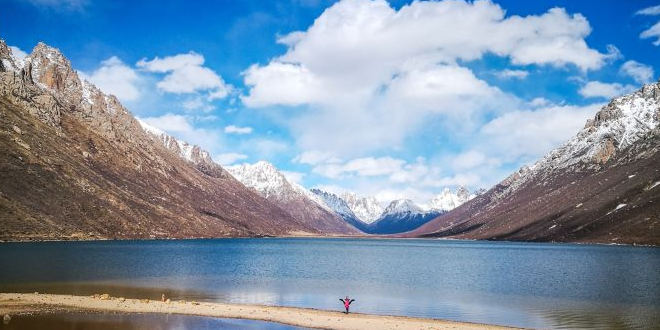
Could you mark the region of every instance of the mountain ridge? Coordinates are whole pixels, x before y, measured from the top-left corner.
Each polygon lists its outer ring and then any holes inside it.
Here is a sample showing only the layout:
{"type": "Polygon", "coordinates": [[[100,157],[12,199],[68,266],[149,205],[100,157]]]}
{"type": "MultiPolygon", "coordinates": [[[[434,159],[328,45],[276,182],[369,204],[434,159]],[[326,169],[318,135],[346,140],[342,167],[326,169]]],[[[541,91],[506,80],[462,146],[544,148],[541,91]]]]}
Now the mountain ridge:
{"type": "Polygon", "coordinates": [[[638,244],[660,245],[660,191],[656,183],[660,181],[660,151],[660,130],[657,125],[660,120],[660,83],[645,85],[637,91],[615,98],[596,113],[574,137],[529,167],[523,167],[486,192],[460,207],[429,222],[406,236],[445,237],[483,239],[638,244]]]}
{"type": "Polygon", "coordinates": [[[55,48],[39,43],[30,54],[21,60],[14,57],[4,41],[0,41],[0,148],[5,156],[0,163],[0,240],[29,239],[108,239],[209,237],[323,234],[314,228],[297,222],[290,214],[247,189],[231,176],[211,176],[202,172],[147,135],[138,122],[114,96],[104,94],[90,83],[80,79],[68,60],[55,48]]]}

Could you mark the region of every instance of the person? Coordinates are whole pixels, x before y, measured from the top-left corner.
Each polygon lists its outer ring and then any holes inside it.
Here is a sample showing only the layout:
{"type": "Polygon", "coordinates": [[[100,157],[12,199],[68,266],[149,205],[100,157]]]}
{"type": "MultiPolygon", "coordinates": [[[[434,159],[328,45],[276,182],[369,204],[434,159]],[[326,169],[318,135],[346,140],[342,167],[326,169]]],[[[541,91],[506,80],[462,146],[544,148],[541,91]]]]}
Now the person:
{"type": "Polygon", "coordinates": [[[338,299],[344,303],[345,311],[345,313],[348,314],[349,312],[349,308],[351,303],[355,301],[355,299],[350,299],[348,295],[344,298],[346,299],[340,299],[342,298],[338,299]]]}

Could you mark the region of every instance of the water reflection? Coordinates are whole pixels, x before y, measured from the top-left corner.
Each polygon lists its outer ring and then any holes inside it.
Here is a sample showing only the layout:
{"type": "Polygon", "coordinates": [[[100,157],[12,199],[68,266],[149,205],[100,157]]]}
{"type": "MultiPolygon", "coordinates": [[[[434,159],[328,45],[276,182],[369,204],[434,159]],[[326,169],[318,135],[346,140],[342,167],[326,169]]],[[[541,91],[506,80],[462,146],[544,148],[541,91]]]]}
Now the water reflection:
{"type": "Polygon", "coordinates": [[[618,329],[620,324],[633,329],[660,328],[660,249],[617,246],[584,246],[569,244],[542,244],[421,240],[331,239],[229,239],[223,240],[35,243],[0,244],[0,291],[47,292],[84,294],[105,293],[118,296],[158,299],[163,292],[173,299],[204,300],[331,309],[342,309],[337,299],[347,294],[358,299],[351,310],[368,313],[416,316],[537,328],[618,329]]]}

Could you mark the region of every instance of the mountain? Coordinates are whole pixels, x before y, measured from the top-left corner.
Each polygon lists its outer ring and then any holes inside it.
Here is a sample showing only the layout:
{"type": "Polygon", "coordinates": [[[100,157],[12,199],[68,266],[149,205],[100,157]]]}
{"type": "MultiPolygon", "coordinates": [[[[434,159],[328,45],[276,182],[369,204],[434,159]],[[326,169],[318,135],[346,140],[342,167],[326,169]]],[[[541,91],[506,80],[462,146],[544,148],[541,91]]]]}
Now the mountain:
{"type": "Polygon", "coordinates": [[[137,119],[139,124],[148,135],[157,143],[161,144],[170,151],[192,164],[200,171],[203,173],[216,178],[222,178],[224,179],[232,177],[224,168],[213,161],[208,152],[196,145],[192,145],[184,141],[179,140],[159,129],[150,125],[142,120],[137,119]]]}
{"type": "Polygon", "coordinates": [[[454,210],[435,219],[414,231],[408,236],[445,237],[504,240],[581,242],[644,244],[660,245],[660,128],[660,82],[643,86],[640,90],[614,99],[594,116],[577,135],[530,167],[523,167],[489,190],[454,210]]]}
{"type": "Polygon", "coordinates": [[[358,218],[363,222],[367,224],[370,224],[376,221],[381,215],[383,211],[382,207],[375,197],[370,196],[364,197],[359,197],[353,193],[348,192],[341,195],[341,198],[346,202],[349,207],[358,218]]]}
{"type": "Polygon", "coordinates": [[[0,160],[0,240],[30,239],[104,239],[250,236],[302,234],[322,234],[320,230],[301,222],[286,211],[243,186],[219,166],[208,163],[207,155],[197,147],[188,148],[183,145],[175,152],[160,140],[145,132],[138,122],[114,96],[105,94],[89,82],[82,80],[66,58],[56,49],[40,42],[24,60],[15,58],[4,41],[0,41],[0,152],[3,156],[0,160]],[[182,158],[182,153],[191,157],[182,158]]]}
{"type": "Polygon", "coordinates": [[[356,228],[346,222],[327,205],[323,199],[294,182],[289,181],[273,164],[263,161],[252,164],[245,164],[226,167],[228,171],[238,180],[248,187],[253,189],[262,196],[280,206],[291,214],[297,219],[308,226],[316,228],[325,233],[348,234],[358,234],[359,232],[356,228]]]}
{"type": "Polygon", "coordinates": [[[466,188],[462,187],[458,187],[455,193],[452,193],[449,188],[445,188],[442,193],[438,195],[431,200],[427,206],[428,209],[436,210],[444,212],[447,212],[452,210],[466,202],[475,197],[475,195],[471,194],[466,188]]]}
{"type": "Polygon", "coordinates": [[[316,195],[321,198],[325,205],[329,207],[333,212],[339,215],[342,219],[361,231],[366,232],[369,225],[365,223],[358,218],[345,201],[340,197],[334,194],[317,189],[311,189],[310,191],[316,195]]]}
{"type": "Polygon", "coordinates": [[[365,232],[376,234],[390,234],[406,232],[417,228],[429,221],[435,218],[440,214],[444,213],[445,211],[433,209],[429,209],[424,206],[420,206],[411,200],[407,199],[399,199],[391,202],[385,209],[377,221],[370,224],[365,232]]]}

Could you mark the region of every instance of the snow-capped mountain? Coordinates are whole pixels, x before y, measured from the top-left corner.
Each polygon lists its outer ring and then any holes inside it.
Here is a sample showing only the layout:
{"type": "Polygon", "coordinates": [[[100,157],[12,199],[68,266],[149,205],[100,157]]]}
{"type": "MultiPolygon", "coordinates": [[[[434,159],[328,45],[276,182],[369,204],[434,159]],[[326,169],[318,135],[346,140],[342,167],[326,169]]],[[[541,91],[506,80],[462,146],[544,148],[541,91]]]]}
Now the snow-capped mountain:
{"type": "Polygon", "coordinates": [[[317,189],[311,189],[310,191],[322,199],[325,205],[326,205],[333,211],[341,217],[347,222],[357,228],[365,232],[367,228],[367,224],[361,221],[354,213],[350,208],[346,202],[340,197],[332,193],[327,192],[317,189]]]}
{"type": "Polygon", "coordinates": [[[445,212],[450,211],[468,201],[476,196],[475,194],[471,194],[466,188],[462,187],[458,187],[455,193],[452,193],[449,188],[445,188],[442,193],[433,198],[426,206],[427,209],[432,210],[436,210],[445,212]]]}
{"type": "Polygon", "coordinates": [[[411,234],[427,236],[455,236],[461,238],[560,241],[574,241],[660,244],[660,189],[656,183],[660,182],[660,127],[660,82],[643,86],[639,91],[615,98],[605,106],[570,140],[529,167],[523,167],[483,194],[476,197],[460,208],[428,223],[411,234]]]}
{"type": "Polygon", "coordinates": [[[347,223],[327,205],[324,199],[304,188],[298,184],[287,179],[272,163],[260,161],[254,164],[245,164],[230,166],[226,168],[234,177],[246,186],[255,190],[261,195],[289,212],[304,223],[311,224],[329,232],[336,232],[349,234],[358,232],[355,228],[347,223]]]}
{"type": "Polygon", "coordinates": [[[373,223],[375,221],[380,217],[383,212],[383,208],[380,204],[375,197],[369,196],[363,197],[359,197],[354,193],[348,192],[341,195],[341,198],[346,202],[349,207],[358,218],[363,222],[367,224],[373,223]]]}
{"type": "Polygon", "coordinates": [[[381,218],[391,215],[416,214],[424,213],[428,210],[409,199],[399,199],[391,202],[385,209],[381,215],[381,218]]]}
{"type": "Polygon", "coordinates": [[[413,201],[408,199],[399,199],[391,202],[385,209],[378,220],[369,225],[368,232],[380,234],[389,234],[406,232],[417,228],[436,217],[444,212],[440,210],[432,209],[419,205],[413,201]]]}

